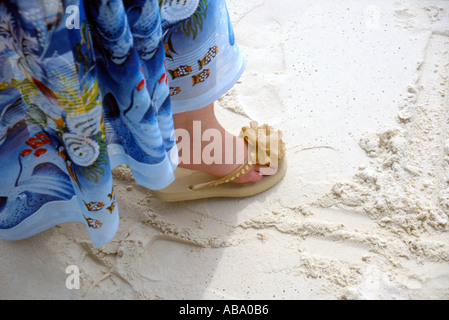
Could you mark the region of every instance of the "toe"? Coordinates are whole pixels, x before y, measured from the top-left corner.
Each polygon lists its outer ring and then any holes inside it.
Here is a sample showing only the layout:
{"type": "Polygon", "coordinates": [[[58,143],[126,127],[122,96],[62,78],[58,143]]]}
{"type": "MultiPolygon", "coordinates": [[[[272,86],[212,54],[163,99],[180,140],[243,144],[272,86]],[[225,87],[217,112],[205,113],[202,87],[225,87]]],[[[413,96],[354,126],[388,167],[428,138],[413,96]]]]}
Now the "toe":
{"type": "Polygon", "coordinates": [[[274,175],[277,173],[278,167],[272,168],[268,166],[256,166],[255,169],[257,171],[263,176],[267,176],[274,175]]]}
{"type": "Polygon", "coordinates": [[[235,180],[234,182],[237,183],[255,182],[260,181],[263,177],[264,176],[268,176],[276,174],[278,168],[271,168],[267,166],[256,165],[252,170],[245,175],[235,180]]]}

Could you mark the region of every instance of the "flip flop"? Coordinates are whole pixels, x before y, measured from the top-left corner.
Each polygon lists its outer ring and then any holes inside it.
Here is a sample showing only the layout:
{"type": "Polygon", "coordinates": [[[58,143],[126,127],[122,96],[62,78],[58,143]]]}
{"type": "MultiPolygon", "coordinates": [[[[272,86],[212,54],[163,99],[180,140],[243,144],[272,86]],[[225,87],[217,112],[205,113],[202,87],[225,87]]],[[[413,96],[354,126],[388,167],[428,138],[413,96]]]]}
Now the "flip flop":
{"type": "Polygon", "coordinates": [[[267,125],[259,126],[254,120],[249,127],[243,127],[240,136],[246,140],[251,151],[248,160],[236,170],[225,177],[219,179],[209,174],[200,171],[181,168],[175,169],[175,181],[165,189],[151,192],[157,199],[168,202],[195,200],[209,198],[240,198],[252,196],[263,192],[273,187],[285,176],[287,168],[287,162],[285,158],[285,144],[281,138],[281,132],[267,125]],[[262,180],[256,182],[238,183],[233,183],[234,180],[245,175],[253,169],[256,165],[266,165],[276,170],[275,174],[263,176],[262,180]],[[273,148],[273,142],[277,145],[273,148]]]}

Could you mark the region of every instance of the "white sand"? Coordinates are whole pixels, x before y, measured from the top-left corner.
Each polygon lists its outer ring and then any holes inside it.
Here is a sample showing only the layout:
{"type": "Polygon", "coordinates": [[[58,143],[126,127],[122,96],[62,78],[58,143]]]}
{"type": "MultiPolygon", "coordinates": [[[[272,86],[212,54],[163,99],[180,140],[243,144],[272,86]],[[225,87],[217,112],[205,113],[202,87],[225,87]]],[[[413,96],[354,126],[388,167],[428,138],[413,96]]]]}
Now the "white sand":
{"type": "Polygon", "coordinates": [[[239,43],[246,56],[248,67],[242,79],[231,92],[220,100],[220,120],[235,133],[251,119],[283,129],[288,148],[289,168],[287,176],[278,186],[259,196],[241,200],[212,200],[167,204],[154,199],[148,191],[134,184],[125,167],[114,171],[121,218],[120,229],[113,241],[101,248],[93,248],[84,226],[73,223],[58,226],[27,240],[9,243],[0,240],[0,298],[126,299],[449,299],[449,5],[446,1],[290,0],[229,0],[229,6],[239,43]],[[68,290],[65,284],[68,265],[77,265],[81,272],[80,290],[68,290]]]}

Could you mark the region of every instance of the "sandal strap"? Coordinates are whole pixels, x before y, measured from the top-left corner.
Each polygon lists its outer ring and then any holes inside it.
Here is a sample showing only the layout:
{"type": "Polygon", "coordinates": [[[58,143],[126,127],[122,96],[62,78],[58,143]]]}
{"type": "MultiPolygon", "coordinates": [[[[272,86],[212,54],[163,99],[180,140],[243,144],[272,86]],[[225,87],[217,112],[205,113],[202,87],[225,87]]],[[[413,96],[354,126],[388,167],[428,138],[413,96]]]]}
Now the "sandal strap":
{"type": "Polygon", "coordinates": [[[191,186],[189,188],[192,190],[199,190],[203,189],[233,182],[238,178],[243,176],[250,172],[254,167],[256,165],[252,164],[251,166],[248,162],[245,162],[245,163],[233,172],[230,174],[222,178],[213,181],[191,186]]]}

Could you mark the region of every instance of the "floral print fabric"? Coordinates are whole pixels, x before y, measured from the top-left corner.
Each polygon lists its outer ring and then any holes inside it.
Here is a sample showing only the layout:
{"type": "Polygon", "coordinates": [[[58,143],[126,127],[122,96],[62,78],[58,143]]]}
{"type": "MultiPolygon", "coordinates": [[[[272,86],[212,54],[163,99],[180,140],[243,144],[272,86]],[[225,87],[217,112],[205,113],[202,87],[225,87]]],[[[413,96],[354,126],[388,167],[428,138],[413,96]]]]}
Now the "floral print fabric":
{"type": "Polygon", "coordinates": [[[243,68],[242,60],[234,41],[224,0],[103,0],[93,1],[71,0],[7,0],[0,3],[0,178],[0,237],[9,240],[23,239],[63,222],[77,221],[86,225],[95,246],[106,244],[114,235],[119,225],[118,206],[114,191],[111,169],[124,163],[129,166],[136,182],[150,189],[162,189],[174,181],[173,171],[178,163],[172,114],[204,106],[219,98],[238,78],[243,68]],[[223,70],[231,60],[239,61],[234,69],[223,70]],[[222,69],[217,65],[221,53],[222,69]]]}

